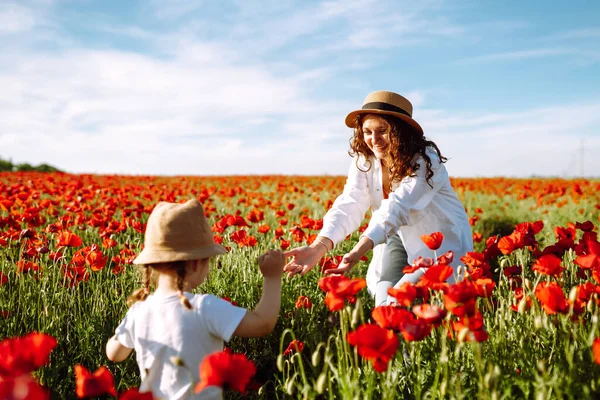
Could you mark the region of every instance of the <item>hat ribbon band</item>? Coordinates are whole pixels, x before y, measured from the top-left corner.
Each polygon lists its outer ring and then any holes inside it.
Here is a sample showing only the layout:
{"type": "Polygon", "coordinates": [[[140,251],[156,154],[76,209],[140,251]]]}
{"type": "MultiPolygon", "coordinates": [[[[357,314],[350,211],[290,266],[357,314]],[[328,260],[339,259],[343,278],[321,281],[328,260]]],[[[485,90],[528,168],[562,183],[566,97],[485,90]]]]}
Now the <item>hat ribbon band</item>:
{"type": "Polygon", "coordinates": [[[388,111],[395,112],[406,115],[406,116],[411,117],[411,115],[407,112],[399,107],[397,107],[388,103],[380,102],[369,102],[371,103],[364,104],[362,107],[363,110],[370,109],[375,109],[383,111],[388,111]]]}

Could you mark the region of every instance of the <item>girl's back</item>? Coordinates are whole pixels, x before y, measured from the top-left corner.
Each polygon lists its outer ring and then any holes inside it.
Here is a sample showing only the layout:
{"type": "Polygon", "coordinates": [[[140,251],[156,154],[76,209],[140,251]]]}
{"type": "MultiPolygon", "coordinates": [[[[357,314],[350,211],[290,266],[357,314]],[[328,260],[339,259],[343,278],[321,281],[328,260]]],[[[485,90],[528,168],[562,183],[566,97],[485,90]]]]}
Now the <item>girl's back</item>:
{"type": "Polygon", "coordinates": [[[153,390],[155,397],[173,399],[198,399],[221,398],[221,391],[216,388],[210,388],[197,395],[193,395],[193,387],[198,381],[198,366],[207,355],[222,350],[224,341],[228,341],[246,313],[246,309],[237,307],[213,295],[184,293],[192,305],[191,311],[183,306],[177,294],[165,296],[153,293],[146,300],[135,303],[129,310],[123,321],[116,331],[117,339],[127,347],[134,348],[142,380],[141,391],[153,390]]]}

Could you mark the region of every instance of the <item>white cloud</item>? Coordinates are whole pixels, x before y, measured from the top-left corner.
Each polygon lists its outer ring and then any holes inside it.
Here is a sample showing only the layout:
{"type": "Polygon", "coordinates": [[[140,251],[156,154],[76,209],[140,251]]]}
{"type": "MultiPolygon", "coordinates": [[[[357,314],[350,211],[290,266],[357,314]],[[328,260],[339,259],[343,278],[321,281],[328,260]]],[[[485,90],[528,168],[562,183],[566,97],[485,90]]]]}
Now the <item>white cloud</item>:
{"type": "Polygon", "coordinates": [[[444,155],[451,157],[448,167],[450,173],[459,176],[530,176],[534,175],[570,177],[579,175],[581,170],[579,161],[575,162],[581,153],[582,143],[588,156],[584,160],[584,173],[588,176],[595,176],[600,169],[600,159],[588,155],[600,153],[600,140],[597,135],[597,129],[600,124],[600,101],[580,104],[569,104],[553,107],[529,109],[513,113],[495,114],[462,114],[451,115],[444,111],[425,112],[420,121],[425,131],[440,147],[444,155]]]}
{"type": "Polygon", "coordinates": [[[11,34],[29,30],[35,26],[35,18],[33,13],[28,8],[20,6],[16,4],[7,3],[5,4],[0,4],[0,35],[5,34],[11,34]]]}

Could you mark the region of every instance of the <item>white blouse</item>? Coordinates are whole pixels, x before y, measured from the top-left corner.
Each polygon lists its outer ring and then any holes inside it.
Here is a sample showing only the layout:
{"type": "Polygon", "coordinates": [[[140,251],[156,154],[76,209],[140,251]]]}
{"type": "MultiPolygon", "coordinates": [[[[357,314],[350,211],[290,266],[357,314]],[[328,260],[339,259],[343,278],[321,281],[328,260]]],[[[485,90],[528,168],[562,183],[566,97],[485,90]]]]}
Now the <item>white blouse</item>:
{"type": "MultiPolygon", "coordinates": [[[[466,212],[451,186],[447,171],[434,149],[428,148],[427,153],[431,160],[433,174],[430,186],[425,177],[427,172],[425,160],[417,154],[419,167],[415,177],[406,177],[400,182],[392,183],[392,190],[387,199],[383,197],[381,160],[371,156],[371,168],[365,172],[369,164],[363,156],[359,156],[358,164],[363,171],[359,170],[354,159],[352,160],[347,181],[342,194],[336,199],[332,207],[325,215],[323,227],[319,234],[332,240],[334,245],[343,240],[359,227],[369,207],[373,210],[369,224],[363,235],[369,237],[374,243],[373,256],[367,272],[367,283],[369,291],[373,294],[377,283],[380,279],[383,250],[388,237],[398,233],[404,244],[410,264],[419,256],[432,258],[434,253],[421,241],[420,236],[439,231],[444,235],[443,243],[437,251],[438,257],[451,249],[454,253],[454,260],[451,265],[456,269],[461,263],[460,258],[468,252],[473,250],[472,233],[466,212]]],[[[453,282],[456,276],[448,280],[453,282]]]]}

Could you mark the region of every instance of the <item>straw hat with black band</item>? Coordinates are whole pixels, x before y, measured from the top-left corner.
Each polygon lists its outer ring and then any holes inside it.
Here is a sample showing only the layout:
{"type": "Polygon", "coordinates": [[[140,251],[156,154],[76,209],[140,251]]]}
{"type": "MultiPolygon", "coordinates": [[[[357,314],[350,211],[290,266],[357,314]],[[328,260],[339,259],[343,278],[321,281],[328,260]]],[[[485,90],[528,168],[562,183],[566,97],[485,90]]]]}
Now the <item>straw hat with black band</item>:
{"type": "Polygon", "coordinates": [[[360,110],[356,110],[351,112],[346,116],[345,121],[346,125],[351,128],[355,128],[356,117],[361,114],[378,114],[391,115],[400,119],[405,122],[419,134],[423,136],[423,129],[412,117],[413,107],[409,100],[402,96],[396,93],[387,91],[376,91],[367,95],[360,110]]]}
{"type": "Polygon", "coordinates": [[[196,200],[190,200],[183,204],[161,202],[157,204],[148,219],[144,240],[144,248],[134,261],[133,264],[150,264],[170,262],[203,259],[226,253],[225,248],[214,242],[213,233],[206,217],[201,203],[196,200]]]}

